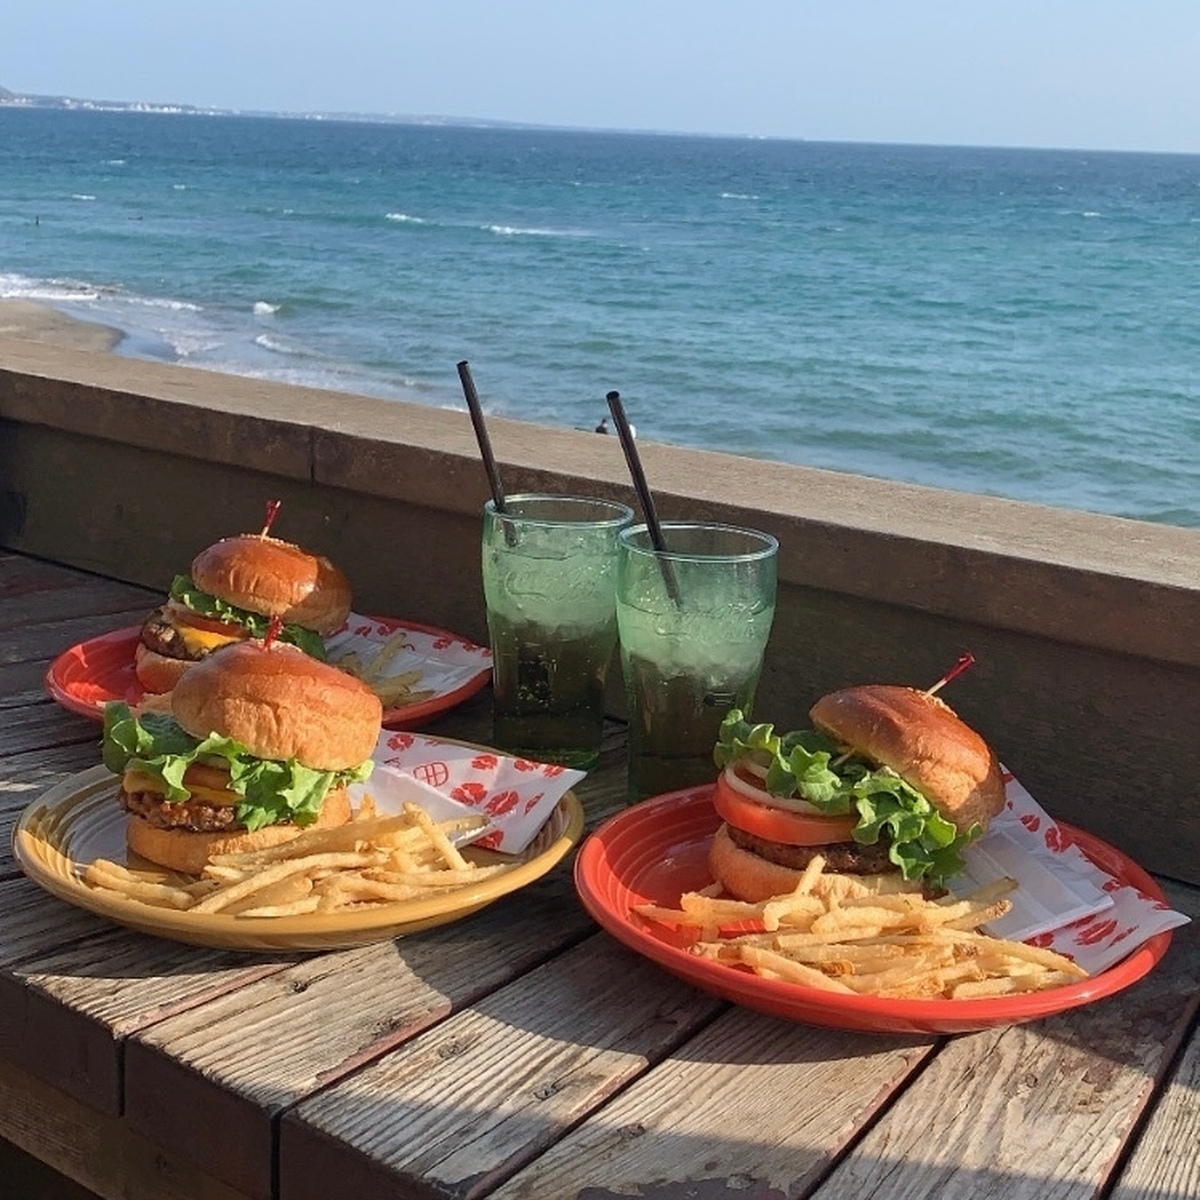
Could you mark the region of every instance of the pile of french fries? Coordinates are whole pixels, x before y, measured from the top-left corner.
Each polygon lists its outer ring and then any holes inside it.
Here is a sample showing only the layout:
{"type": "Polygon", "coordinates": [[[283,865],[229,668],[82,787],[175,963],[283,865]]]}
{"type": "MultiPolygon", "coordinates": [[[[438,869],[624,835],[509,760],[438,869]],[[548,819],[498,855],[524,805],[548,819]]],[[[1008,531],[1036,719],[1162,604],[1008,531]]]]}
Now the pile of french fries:
{"type": "Polygon", "coordinates": [[[1012,909],[1005,895],[1016,887],[1012,879],[1001,880],[964,897],[926,898],[921,891],[892,876],[856,877],[826,873],[824,859],[815,856],[793,892],[754,904],[721,897],[720,885],[683,894],[677,909],[650,904],[633,906],[636,913],[692,936],[689,952],[717,962],[746,967],[759,975],[841,994],[916,999],[962,999],[1002,996],[1042,990],[1086,978],[1087,973],[1063,955],[1024,943],[992,937],[978,928],[1012,909]]]}
{"type": "Polygon", "coordinates": [[[332,660],[333,665],[365,682],[379,697],[385,709],[403,708],[431,698],[436,694],[432,689],[419,690],[416,686],[423,678],[423,670],[419,667],[395,674],[386,674],[395,656],[405,647],[406,631],[400,628],[389,637],[369,659],[365,660],[359,652],[351,650],[332,660]]]}
{"type": "Polygon", "coordinates": [[[406,804],[402,814],[379,816],[369,796],[353,821],[339,827],[309,830],[288,843],[253,852],[213,856],[199,879],[189,881],[163,874],[158,880],[109,860],[99,859],[88,865],[82,878],[90,887],[149,905],[193,913],[262,918],[351,911],[444,894],[449,890],[475,884],[509,868],[504,865],[481,866],[468,861],[455,845],[456,837],[485,825],[485,818],[472,816],[437,822],[419,805],[406,804]]]}

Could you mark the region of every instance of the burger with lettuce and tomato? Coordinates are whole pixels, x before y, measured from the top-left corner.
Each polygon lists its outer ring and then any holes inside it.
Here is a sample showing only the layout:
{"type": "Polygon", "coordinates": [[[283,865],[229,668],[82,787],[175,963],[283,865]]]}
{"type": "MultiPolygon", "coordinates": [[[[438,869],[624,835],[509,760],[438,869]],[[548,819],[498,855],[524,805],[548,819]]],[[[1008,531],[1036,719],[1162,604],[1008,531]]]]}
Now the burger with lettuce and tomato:
{"type": "Polygon", "coordinates": [[[200,552],[192,562],[190,575],[175,577],[167,600],[144,623],[135,652],[135,673],[145,692],[162,694],[171,690],[192,665],[223,645],[265,637],[273,617],[282,621],[277,640],[297,645],[314,658],[325,659],[324,637],[341,627],[350,612],[351,590],[346,576],[327,559],[291,543],[261,534],[243,534],[222,540],[200,552]]]}
{"type": "Polygon", "coordinates": [[[1006,801],[998,759],[985,741],[933,693],[900,686],[866,685],[839,690],[819,699],[809,712],[813,728],[778,735],[771,724],[750,724],[734,709],[723,723],[713,757],[720,769],[713,802],[723,822],[711,846],[709,864],[712,875],[735,897],[753,902],[793,890],[809,860],[820,853],[829,871],[866,876],[896,872],[935,891],[962,868],[962,848],[981,834],[1006,801]]]}
{"type": "Polygon", "coordinates": [[[124,702],[109,703],[104,716],[103,760],[122,779],[118,800],[128,812],[127,841],[130,851],[156,864],[191,875],[200,874],[211,855],[260,849],[294,839],[305,827],[342,825],[353,816],[347,785],[368,777],[383,715],[379,698],[361,681],[286,644],[270,641],[229,644],[207,656],[183,676],[171,693],[171,711],[134,714],[124,702]]]}

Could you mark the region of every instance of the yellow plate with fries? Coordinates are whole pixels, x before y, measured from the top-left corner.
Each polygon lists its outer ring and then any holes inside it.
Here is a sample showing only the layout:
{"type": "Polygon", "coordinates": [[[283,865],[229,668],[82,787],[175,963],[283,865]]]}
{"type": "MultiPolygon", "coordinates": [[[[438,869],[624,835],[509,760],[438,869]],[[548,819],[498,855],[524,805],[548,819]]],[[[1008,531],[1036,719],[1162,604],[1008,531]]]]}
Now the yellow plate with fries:
{"type": "MultiPolygon", "coordinates": [[[[815,879],[789,897],[753,906],[722,898],[707,868],[708,846],[721,821],[711,802],[711,786],[666,794],[628,808],[602,825],[585,841],[575,862],[575,886],[586,908],[603,927],[627,945],[702,989],[782,1018],[845,1029],[900,1034],[959,1033],[1024,1022],[1063,1012],[1112,994],[1136,982],[1160,960],[1170,942],[1170,932],[1156,934],[1111,968],[1088,978],[1070,970],[1073,965],[1032,945],[1003,942],[972,931],[994,900],[982,896],[973,915],[957,910],[975,901],[948,901],[933,917],[918,918],[919,933],[900,926],[912,920],[901,897],[861,896],[857,911],[849,899],[831,905],[815,879]],[[940,953],[946,943],[967,945],[969,957],[994,958],[1000,967],[988,978],[966,973],[975,963],[958,960],[930,968],[921,958],[940,953]],[[940,980],[935,994],[922,993],[923,979],[938,972],[964,980],[963,999],[945,995],[960,985],[940,980]],[[856,926],[856,918],[869,910],[882,931],[856,926]],[[879,995],[848,985],[884,983],[879,995]],[[1022,990],[1033,975],[1048,972],[1033,990],[1022,990]]],[[[1074,843],[1104,871],[1162,901],[1163,891],[1138,865],[1101,840],[1072,828],[1074,843]]],[[[914,896],[913,904],[937,905],[914,896]]]]}
{"type": "Polygon", "coordinates": [[[13,856],[30,879],[58,898],[140,932],[196,945],[261,952],[325,951],[368,944],[459,920],[546,874],[578,844],[585,823],[582,807],[573,792],[566,792],[530,846],[517,856],[464,847],[459,853],[445,823],[430,829],[416,817],[363,818],[339,829],[312,831],[258,862],[224,864],[225,879],[200,882],[141,862],[128,854],[125,839],[126,814],[115,800],[115,778],[99,765],[62,781],[25,808],[13,831],[13,856]],[[331,878],[344,895],[330,910],[294,911],[302,902],[279,903],[279,887],[303,872],[327,889],[331,878]],[[407,868],[423,873],[415,880],[383,860],[402,852],[407,868]],[[86,882],[90,870],[101,887],[86,882]]]}

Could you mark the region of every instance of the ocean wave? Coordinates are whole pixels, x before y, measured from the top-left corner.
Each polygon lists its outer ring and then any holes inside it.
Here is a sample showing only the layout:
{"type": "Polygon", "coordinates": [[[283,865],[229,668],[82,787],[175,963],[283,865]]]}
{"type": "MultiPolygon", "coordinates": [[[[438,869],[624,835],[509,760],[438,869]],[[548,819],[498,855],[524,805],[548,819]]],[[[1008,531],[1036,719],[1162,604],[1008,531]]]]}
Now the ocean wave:
{"type": "Polygon", "coordinates": [[[275,354],[290,355],[296,353],[292,346],[282,340],[267,334],[261,334],[253,339],[256,345],[275,354]]]}
{"type": "Polygon", "coordinates": [[[124,302],[132,306],[180,312],[203,312],[202,306],[192,302],[167,298],[132,295],[124,295],[119,298],[124,302]]]}
{"type": "Polygon", "coordinates": [[[404,223],[419,224],[426,224],[429,222],[425,219],[400,212],[389,212],[384,215],[387,220],[404,223]]]}
{"type": "Polygon", "coordinates": [[[527,236],[561,238],[579,238],[592,236],[583,231],[535,227],[524,227],[494,224],[479,227],[492,233],[502,236],[527,236]]]}
{"type": "Polygon", "coordinates": [[[724,199],[743,201],[755,201],[760,199],[759,194],[726,192],[721,192],[719,198],[724,199]]]}
{"type": "Polygon", "coordinates": [[[79,201],[94,201],[98,198],[92,194],[73,193],[71,199],[79,201]]]}
{"type": "Polygon", "coordinates": [[[280,305],[276,304],[272,304],[264,301],[256,301],[253,306],[253,312],[255,316],[268,316],[276,314],[280,310],[280,305]]]}
{"type": "Polygon", "coordinates": [[[86,302],[101,298],[102,290],[85,282],[68,279],[35,279],[15,274],[0,275],[0,298],[50,302],[86,302]]]}

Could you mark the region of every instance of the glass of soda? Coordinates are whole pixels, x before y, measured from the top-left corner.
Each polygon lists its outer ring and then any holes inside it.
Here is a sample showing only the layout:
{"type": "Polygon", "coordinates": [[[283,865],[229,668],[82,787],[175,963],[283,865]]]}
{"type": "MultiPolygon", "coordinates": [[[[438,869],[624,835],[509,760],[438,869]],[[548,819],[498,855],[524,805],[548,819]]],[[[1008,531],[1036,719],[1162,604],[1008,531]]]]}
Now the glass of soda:
{"type": "Polygon", "coordinates": [[[588,770],[598,763],[604,713],[605,680],[617,639],[615,600],[618,533],[633,521],[633,511],[623,504],[585,497],[526,494],[506,497],[503,513],[490,500],[485,506],[482,569],[493,662],[493,717],[495,746],[519,756],[588,770]]]}
{"type": "Polygon", "coordinates": [[[731,708],[750,713],[775,610],[778,542],[769,534],[721,524],[664,522],[661,527],[665,552],[656,550],[646,524],[629,526],[619,537],[617,614],[629,720],[629,797],[633,801],[716,779],[713,751],[722,721],[731,708]]]}

